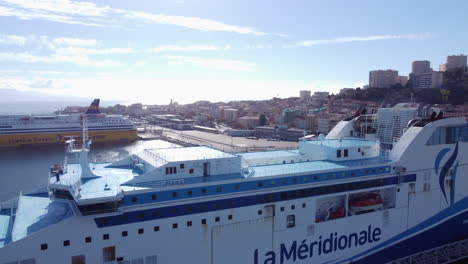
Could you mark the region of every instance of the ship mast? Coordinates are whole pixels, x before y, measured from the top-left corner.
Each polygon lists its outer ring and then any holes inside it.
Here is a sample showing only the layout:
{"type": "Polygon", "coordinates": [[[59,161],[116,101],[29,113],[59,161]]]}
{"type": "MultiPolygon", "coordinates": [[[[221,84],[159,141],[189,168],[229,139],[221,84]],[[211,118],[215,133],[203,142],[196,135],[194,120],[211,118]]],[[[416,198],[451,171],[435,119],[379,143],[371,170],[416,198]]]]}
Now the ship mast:
{"type": "Polygon", "coordinates": [[[86,114],[84,115],[82,115],[82,150],[86,150],[89,138],[88,129],[87,118],[86,114]]]}

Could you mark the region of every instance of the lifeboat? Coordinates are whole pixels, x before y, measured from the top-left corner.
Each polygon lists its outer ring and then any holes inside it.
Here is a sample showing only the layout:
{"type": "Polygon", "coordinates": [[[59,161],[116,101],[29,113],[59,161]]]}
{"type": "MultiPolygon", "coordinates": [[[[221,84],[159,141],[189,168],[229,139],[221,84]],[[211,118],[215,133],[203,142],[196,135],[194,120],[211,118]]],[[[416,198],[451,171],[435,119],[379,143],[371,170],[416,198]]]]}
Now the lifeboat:
{"type": "Polygon", "coordinates": [[[341,218],[345,216],[345,208],[341,207],[337,208],[334,209],[336,210],[329,210],[328,215],[328,220],[336,219],[341,218]]]}
{"type": "Polygon", "coordinates": [[[358,214],[362,212],[375,211],[380,209],[383,205],[383,200],[379,193],[368,193],[361,196],[354,198],[350,201],[350,211],[353,213],[358,214]]]}
{"type": "Polygon", "coordinates": [[[346,209],[343,207],[331,207],[326,211],[326,215],[321,217],[317,217],[315,221],[317,223],[330,220],[337,219],[345,217],[346,213],[346,209]]]}

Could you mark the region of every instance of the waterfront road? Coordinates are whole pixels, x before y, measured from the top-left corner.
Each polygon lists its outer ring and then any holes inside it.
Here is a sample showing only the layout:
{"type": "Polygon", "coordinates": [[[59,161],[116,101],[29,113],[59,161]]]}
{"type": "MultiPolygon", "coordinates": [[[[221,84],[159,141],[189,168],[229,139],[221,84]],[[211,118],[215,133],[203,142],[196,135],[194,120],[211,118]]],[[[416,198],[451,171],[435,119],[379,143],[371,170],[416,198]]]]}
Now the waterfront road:
{"type": "Polygon", "coordinates": [[[174,139],[199,145],[206,145],[223,151],[232,152],[260,151],[269,150],[281,150],[297,148],[298,144],[297,142],[285,141],[270,141],[266,139],[254,139],[243,137],[233,137],[222,134],[217,134],[194,130],[188,130],[182,131],[158,127],[154,126],[147,130],[162,132],[162,140],[165,137],[174,139]]]}

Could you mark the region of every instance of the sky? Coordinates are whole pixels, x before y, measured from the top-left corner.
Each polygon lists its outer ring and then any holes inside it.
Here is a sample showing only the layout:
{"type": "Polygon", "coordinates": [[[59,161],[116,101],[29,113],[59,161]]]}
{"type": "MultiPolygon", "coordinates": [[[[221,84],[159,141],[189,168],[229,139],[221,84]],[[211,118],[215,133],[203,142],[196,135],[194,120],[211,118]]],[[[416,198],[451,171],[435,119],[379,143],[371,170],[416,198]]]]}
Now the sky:
{"type": "Polygon", "coordinates": [[[363,86],[368,83],[368,71],[380,69],[394,69],[407,76],[413,60],[429,60],[436,71],[447,55],[468,54],[467,16],[468,0],[437,1],[433,0],[391,1],[359,0],[228,0],[104,0],[100,1],[38,0],[0,0],[0,98],[5,89],[70,97],[100,98],[104,100],[166,104],[172,99],[180,103],[189,103],[199,100],[222,101],[298,96],[300,90],[339,92],[339,88],[363,86]]]}

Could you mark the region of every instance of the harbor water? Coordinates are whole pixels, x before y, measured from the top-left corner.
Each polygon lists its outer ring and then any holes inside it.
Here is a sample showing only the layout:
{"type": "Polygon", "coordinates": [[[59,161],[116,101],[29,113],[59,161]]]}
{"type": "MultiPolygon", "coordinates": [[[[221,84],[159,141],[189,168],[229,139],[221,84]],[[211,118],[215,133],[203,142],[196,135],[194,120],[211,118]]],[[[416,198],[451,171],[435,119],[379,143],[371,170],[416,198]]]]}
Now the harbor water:
{"type": "MultiPolygon", "coordinates": [[[[48,182],[48,174],[50,166],[63,163],[65,150],[64,145],[47,145],[30,147],[6,148],[0,149],[0,201],[4,201],[15,197],[21,192],[29,192],[42,187],[46,187],[48,182]]],[[[112,162],[123,158],[133,153],[136,153],[145,149],[170,147],[172,144],[165,141],[157,140],[149,140],[147,141],[137,141],[132,143],[122,144],[117,144],[95,145],[91,147],[91,151],[89,155],[90,162],[112,162]]]]}

